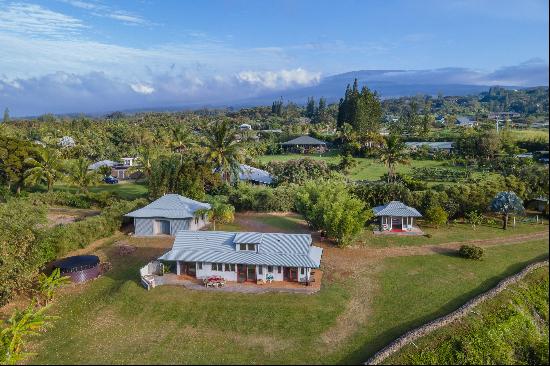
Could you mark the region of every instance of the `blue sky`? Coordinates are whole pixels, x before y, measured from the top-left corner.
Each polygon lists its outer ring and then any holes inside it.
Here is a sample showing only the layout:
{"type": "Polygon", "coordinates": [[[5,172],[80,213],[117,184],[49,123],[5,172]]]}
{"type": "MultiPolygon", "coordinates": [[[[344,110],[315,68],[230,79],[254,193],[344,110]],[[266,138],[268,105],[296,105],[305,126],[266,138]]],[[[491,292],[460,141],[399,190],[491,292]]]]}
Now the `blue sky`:
{"type": "Polygon", "coordinates": [[[231,1],[122,0],[110,2],[102,0],[0,0],[0,105],[9,107],[14,115],[30,113],[92,111],[194,103],[213,103],[236,100],[265,92],[314,85],[325,76],[354,70],[375,69],[428,70],[453,67],[475,73],[477,79],[463,81],[525,86],[539,81],[528,73],[534,64],[539,70],[548,66],[548,1],[540,0],[363,1],[301,1],[297,0],[231,1]],[[512,78],[507,70],[522,70],[512,78]]]}

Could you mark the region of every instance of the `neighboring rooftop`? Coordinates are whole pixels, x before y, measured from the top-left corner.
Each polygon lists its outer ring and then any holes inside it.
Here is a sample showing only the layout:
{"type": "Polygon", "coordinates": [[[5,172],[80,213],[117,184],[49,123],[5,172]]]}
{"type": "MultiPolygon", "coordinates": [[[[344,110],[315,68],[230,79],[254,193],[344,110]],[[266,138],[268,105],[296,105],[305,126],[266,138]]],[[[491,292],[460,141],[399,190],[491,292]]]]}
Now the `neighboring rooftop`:
{"type": "Polygon", "coordinates": [[[263,233],[249,232],[191,231],[182,230],[177,233],[172,250],[161,256],[160,260],[221,263],[234,263],[256,265],[267,265],[293,267],[319,268],[323,249],[311,245],[312,239],[310,234],[263,233]],[[257,244],[257,251],[244,251],[236,250],[236,245],[241,243],[252,244],[257,244]]]}
{"type": "Polygon", "coordinates": [[[192,218],[197,210],[204,209],[209,209],[211,208],[210,204],[197,201],[191,199],[177,194],[166,194],[148,205],[125,215],[126,217],[143,218],[147,218],[156,217],[176,219],[181,218],[192,218]]]}
{"type": "Polygon", "coordinates": [[[317,139],[310,136],[301,136],[286,142],[282,143],[281,145],[326,145],[326,142],[317,139]]]}
{"type": "Polygon", "coordinates": [[[431,149],[436,150],[445,149],[443,150],[448,150],[453,149],[454,143],[455,142],[449,141],[441,141],[437,142],[405,142],[406,145],[410,148],[416,148],[422,146],[427,146],[431,149]]]}
{"type": "Polygon", "coordinates": [[[386,205],[378,206],[373,208],[373,213],[374,211],[375,216],[385,216],[406,217],[421,217],[422,215],[414,208],[407,206],[401,202],[397,201],[392,201],[386,205]]]}
{"type": "Polygon", "coordinates": [[[264,184],[272,184],[273,178],[270,173],[264,170],[243,164],[240,164],[239,180],[252,181],[264,184]]]}
{"type": "Polygon", "coordinates": [[[110,160],[103,160],[92,164],[87,168],[90,170],[96,170],[103,166],[106,166],[111,167],[116,165],[120,163],[110,160]]]}

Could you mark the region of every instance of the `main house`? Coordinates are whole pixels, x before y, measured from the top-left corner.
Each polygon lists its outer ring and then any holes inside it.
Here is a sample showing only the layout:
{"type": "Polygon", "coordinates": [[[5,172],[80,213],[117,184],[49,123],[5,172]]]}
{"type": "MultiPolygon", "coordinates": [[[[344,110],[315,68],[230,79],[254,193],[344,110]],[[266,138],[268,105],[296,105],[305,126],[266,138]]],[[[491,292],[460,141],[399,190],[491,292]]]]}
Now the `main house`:
{"type": "Polygon", "coordinates": [[[207,215],[204,211],[212,207],[207,203],[199,202],[177,194],[166,194],[148,205],[125,215],[134,219],[135,235],[143,236],[164,235],[174,235],[181,230],[198,230],[203,227],[208,223],[207,215]]]}
{"type": "Polygon", "coordinates": [[[249,282],[255,282],[265,280],[299,282],[309,282],[312,269],[319,268],[323,249],[313,245],[311,235],[307,234],[294,234],[243,232],[187,231],[183,230],[178,232],[171,250],[159,258],[159,260],[175,263],[176,275],[184,274],[195,278],[206,278],[214,275],[223,277],[226,281],[249,282]]]}

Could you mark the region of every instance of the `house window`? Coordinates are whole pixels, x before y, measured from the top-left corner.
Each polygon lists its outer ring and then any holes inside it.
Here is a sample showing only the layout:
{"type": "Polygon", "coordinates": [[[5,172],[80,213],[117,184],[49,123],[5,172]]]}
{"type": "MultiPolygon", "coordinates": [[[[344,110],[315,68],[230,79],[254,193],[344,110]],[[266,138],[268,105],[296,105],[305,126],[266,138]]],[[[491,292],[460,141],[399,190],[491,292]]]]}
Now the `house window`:
{"type": "Polygon", "coordinates": [[[305,272],[304,268],[301,268],[300,272],[303,276],[305,273],[305,272]]]}
{"type": "Polygon", "coordinates": [[[273,271],[273,266],[268,266],[267,269],[268,273],[272,273],[273,271]]]}
{"type": "Polygon", "coordinates": [[[247,244],[239,244],[239,250],[244,251],[246,251],[247,246],[245,245],[247,244]]]}
{"type": "Polygon", "coordinates": [[[258,266],[258,272],[261,276],[263,273],[263,266],[258,266]]]}
{"type": "Polygon", "coordinates": [[[255,245],[253,244],[248,244],[248,251],[255,251],[255,245]]]}
{"type": "Polygon", "coordinates": [[[212,271],[223,271],[223,265],[220,263],[212,263],[211,267],[212,271]]]}
{"type": "Polygon", "coordinates": [[[198,225],[199,219],[198,217],[195,217],[195,224],[198,225]]]}
{"type": "Polygon", "coordinates": [[[202,262],[198,262],[197,265],[199,270],[202,270],[202,262]]]}
{"type": "Polygon", "coordinates": [[[228,271],[233,271],[234,273],[235,269],[235,264],[225,264],[225,271],[230,272],[228,271]]]}
{"type": "Polygon", "coordinates": [[[280,266],[278,266],[277,269],[278,274],[281,274],[282,271],[282,267],[280,266]]]}

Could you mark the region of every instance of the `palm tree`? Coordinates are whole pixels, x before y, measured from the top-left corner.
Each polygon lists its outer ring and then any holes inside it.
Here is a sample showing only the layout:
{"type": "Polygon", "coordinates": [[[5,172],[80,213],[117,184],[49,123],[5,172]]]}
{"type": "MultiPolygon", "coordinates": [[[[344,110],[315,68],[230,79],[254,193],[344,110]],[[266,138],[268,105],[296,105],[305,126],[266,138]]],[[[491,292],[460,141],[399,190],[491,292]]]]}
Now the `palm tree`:
{"type": "Polygon", "coordinates": [[[68,180],[74,185],[78,187],[80,192],[88,192],[88,187],[98,182],[100,177],[95,171],[87,169],[90,163],[86,158],[78,158],[72,165],[69,171],[68,180]]]}
{"type": "Polygon", "coordinates": [[[206,150],[205,155],[205,159],[208,163],[212,164],[215,171],[221,174],[223,182],[230,182],[232,177],[237,176],[239,171],[239,161],[241,157],[241,147],[236,138],[236,129],[226,120],[221,121],[216,121],[203,130],[203,144],[206,150]]]}
{"type": "Polygon", "coordinates": [[[185,151],[191,148],[195,145],[195,141],[192,133],[185,125],[180,124],[175,126],[174,130],[173,130],[170,142],[170,146],[173,151],[181,154],[185,151]]]}
{"type": "Polygon", "coordinates": [[[385,165],[388,169],[388,182],[391,182],[395,180],[396,173],[395,170],[398,164],[409,164],[408,156],[405,152],[405,144],[400,140],[398,136],[394,135],[391,135],[385,138],[385,142],[381,150],[381,160],[385,165]]]}
{"type": "Polygon", "coordinates": [[[140,173],[148,179],[151,175],[153,162],[158,156],[158,152],[151,144],[147,144],[138,148],[138,152],[139,156],[135,165],[129,168],[129,174],[136,172],[140,173]]]}
{"type": "Polygon", "coordinates": [[[47,184],[48,193],[51,191],[56,180],[60,177],[63,166],[63,164],[58,151],[47,149],[40,149],[35,158],[31,157],[26,159],[25,162],[29,167],[24,174],[25,178],[24,181],[26,185],[33,185],[42,182],[47,184]]]}

